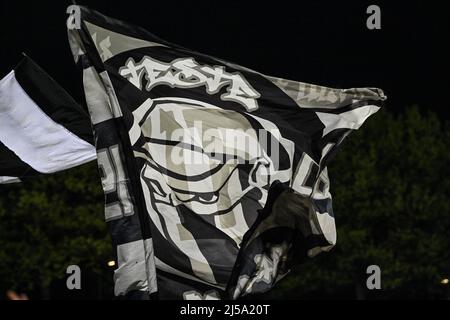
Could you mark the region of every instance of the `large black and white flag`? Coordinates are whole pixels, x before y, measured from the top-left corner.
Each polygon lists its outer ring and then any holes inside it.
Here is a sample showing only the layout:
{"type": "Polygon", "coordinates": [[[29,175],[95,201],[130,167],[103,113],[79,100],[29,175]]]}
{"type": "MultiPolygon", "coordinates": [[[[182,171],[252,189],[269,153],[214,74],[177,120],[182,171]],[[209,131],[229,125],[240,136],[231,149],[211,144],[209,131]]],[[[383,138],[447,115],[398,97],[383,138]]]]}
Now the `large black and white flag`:
{"type": "Polygon", "coordinates": [[[40,173],[53,173],[74,167],[96,159],[91,126],[88,114],[52,79],[28,57],[24,57],[14,70],[0,80],[0,184],[16,182],[23,178],[40,173]]]}
{"type": "Polygon", "coordinates": [[[367,118],[378,111],[385,95],[377,88],[335,89],[271,77],[223,60],[189,50],[162,40],[143,29],[102,15],[84,7],[72,7],[73,13],[68,22],[70,43],[76,63],[83,69],[85,94],[94,128],[99,167],[106,199],[105,214],[117,252],[118,268],[115,272],[115,292],[117,296],[146,297],[152,294],[161,299],[236,299],[243,296],[267,291],[299,261],[331,249],[336,242],[336,229],[326,165],[345,137],[360,127],[367,118]]]}

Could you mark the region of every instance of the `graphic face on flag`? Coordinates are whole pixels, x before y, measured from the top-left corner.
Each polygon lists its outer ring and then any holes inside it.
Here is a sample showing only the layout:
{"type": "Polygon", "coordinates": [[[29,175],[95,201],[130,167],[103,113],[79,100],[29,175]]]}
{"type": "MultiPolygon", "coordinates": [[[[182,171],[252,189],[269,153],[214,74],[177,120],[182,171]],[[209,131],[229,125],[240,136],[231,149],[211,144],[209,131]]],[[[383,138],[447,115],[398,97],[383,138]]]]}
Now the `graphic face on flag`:
{"type": "MultiPolygon", "coordinates": [[[[225,233],[239,245],[247,229],[257,218],[257,209],[264,207],[271,179],[283,180],[283,176],[274,168],[274,163],[263,147],[267,141],[259,145],[258,134],[267,137],[265,129],[253,128],[248,119],[236,111],[223,109],[200,101],[178,98],[169,99],[165,98],[146,102],[134,112],[134,121],[140,124],[140,132],[144,138],[137,141],[133,148],[135,152],[144,155],[146,163],[141,172],[141,178],[148,211],[153,213],[153,220],[176,232],[165,235],[170,239],[188,237],[187,232],[178,221],[173,226],[173,216],[177,216],[179,210],[188,211],[201,216],[225,233]],[[243,200],[249,197],[253,198],[252,202],[243,200]],[[208,124],[209,128],[203,129],[203,124],[208,124]]],[[[276,146],[271,149],[279,149],[279,142],[274,139],[276,146]]],[[[276,127],[272,123],[269,129],[276,127]]],[[[278,156],[278,152],[271,153],[278,156]]]]}
{"type": "MultiPolygon", "coordinates": [[[[147,100],[133,112],[134,122],[140,124],[137,131],[140,137],[132,147],[136,154],[141,154],[146,163],[141,172],[141,182],[147,209],[151,216],[152,221],[157,221],[160,227],[158,231],[180,248],[186,247],[184,242],[193,237],[181,222],[173,218],[178,216],[180,211],[198,215],[226,234],[239,246],[245,233],[257,218],[257,210],[264,206],[269,188],[271,179],[287,181],[290,174],[283,174],[275,168],[276,164],[267,153],[269,148],[273,157],[278,159],[281,144],[270,133],[279,133],[276,126],[269,121],[258,121],[257,117],[245,116],[239,112],[213,105],[203,101],[176,97],[147,99],[147,100]],[[254,128],[251,122],[258,124],[254,128]]],[[[196,275],[206,281],[211,280],[211,273],[196,275]]],[[[189,256],[194,255],[194,250],[187,248],[183,252],[189,252],[189,256]]],[[[292,148],[293,143],[284,143],[292,148]]],[[[197,254],[202,255],[200,247],[197,254]]],[[[289,153],[281,146],[285,154],[289,153]]],[[[172,82],[172,87],[178,87],[172,82]]]]}
{"type": "Polygon", "coordinates": [[[247,68],[165,42],[145,30],[104,16],[80,6],[81,20],[80,29],[69,30],[69,40],[75,60],[83,69],[85,93],[95,133],[100,170],[105,191],[105,213],[117,251],[119,267],[115,275],[115,293],[128,296],[134,292],[157,294],[162,299],[189,299],[236,298],[269,290],[300,260],[330,249],[337,241],[326,165],[346,136],[360,127],[367,118],[378,110],[385,97],[379,88],[334,89],[266,76],[247,68]]]}

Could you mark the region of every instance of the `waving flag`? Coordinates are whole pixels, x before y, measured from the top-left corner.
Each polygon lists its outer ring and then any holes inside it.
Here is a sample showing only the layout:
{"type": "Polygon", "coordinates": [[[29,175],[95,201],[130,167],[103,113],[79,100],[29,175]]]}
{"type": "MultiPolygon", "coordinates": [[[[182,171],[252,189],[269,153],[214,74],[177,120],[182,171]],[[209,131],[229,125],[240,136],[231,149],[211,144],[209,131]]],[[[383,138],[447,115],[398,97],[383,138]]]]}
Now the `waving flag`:
{"type": "Polygon", "coordinates": [[[83,69],[85,94],[94,128],[98,160],[106,201],[105,217],[110,227],[117,254],[118,268],[115,273],[115,295],[136,298],[156,297],[163,299],[236,299],[246,295],[265,292],[286,275],[294,264],[332,248],[336,241],[336,230],[326,164],[349,133],[359,128],[368,117],[378,111],[385,95],[377,88],[335,89],[271,77],[223,60],[189,50],[162,40],[143,29],[102,15],[85,7],[76,7],[69,21],[69,40],[76,63],[83,69]]]}
{"type": "Polygon", "coordinates": [[[77,103],[53,80],[28,57],[24,57],[17,67],[0,81],[0,183],[8,183],[17,182],[21,179],[39,173],[53,173],[74,167],[93,160],[96,156],[89,117],[77,103]]]}

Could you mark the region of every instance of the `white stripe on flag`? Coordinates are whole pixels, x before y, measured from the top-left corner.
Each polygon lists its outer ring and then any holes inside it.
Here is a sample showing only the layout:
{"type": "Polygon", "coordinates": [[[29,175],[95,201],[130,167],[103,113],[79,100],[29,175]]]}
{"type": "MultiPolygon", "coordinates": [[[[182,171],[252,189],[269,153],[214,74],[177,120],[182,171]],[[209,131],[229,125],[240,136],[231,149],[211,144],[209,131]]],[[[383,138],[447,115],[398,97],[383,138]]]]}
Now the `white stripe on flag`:
{"type": "Polygon", "coordinates": [[[28,164],[34,169],[42,173],[52,173],[74,167],[93,160],[97,157],[94,146],[81,139],[61,125],[55,122],[40,109],[16,80],[14,71],[12,71],[0,81],[0,141],[17,155],[20,159],[28,164]]]}
{"type": "Polygon", "coordinates": [[[15,177],[4,176],[0,176],[0,184],[4,184],[17,183],[21,182],[21,180],[19,178],[15,177]]]}

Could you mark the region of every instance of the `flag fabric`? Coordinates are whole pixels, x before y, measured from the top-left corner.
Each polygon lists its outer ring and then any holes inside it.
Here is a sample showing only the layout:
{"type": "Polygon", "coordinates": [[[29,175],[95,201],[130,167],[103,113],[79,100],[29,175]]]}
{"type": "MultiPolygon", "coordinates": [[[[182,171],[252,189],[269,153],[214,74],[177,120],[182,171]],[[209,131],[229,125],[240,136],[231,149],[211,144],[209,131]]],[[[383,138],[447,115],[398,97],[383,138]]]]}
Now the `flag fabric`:
{"type": "Polygon", "coordinates": [[[382,90],[374,88],[336,89],[267,76],[247,68],[166,42],[139,27],[107,17],[85,7],[77,7],[68,22],[70,44],[76,63],[83,71],[85,94],[94,130],[99,165],[105,196],[105,218],[109,225],[117,254],[118,268],[115,272],[115,294],[122,297],[172,299],[237,299],[248,295],[266,292],[288,273],[294,264],[332,248],[337,240],[327,164],[347,135],[360,127],[367,118],[378,111],[385,97],[382,90]]]}
{"type": "Polygon", "coordinates": [[[67,92],[63,89],[35,63],[30,58],[25,56],[13,71],[0,80],[0,184],[18,182],[22,179],[40,173],[53,173],[77,166],[95,159],[96,155],[89,116],[72,98],[67,92]]]}

